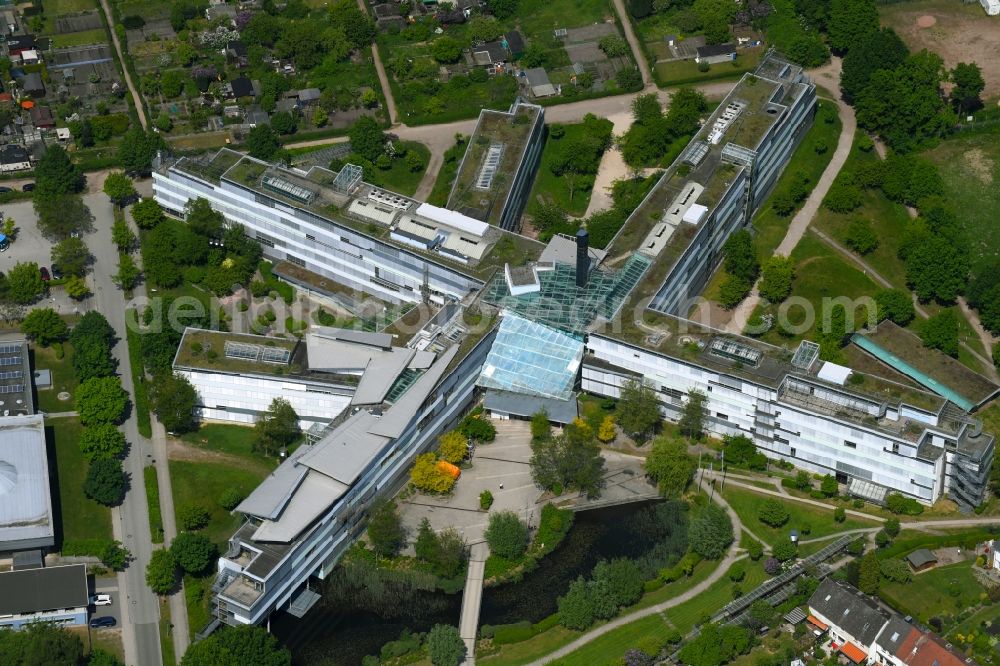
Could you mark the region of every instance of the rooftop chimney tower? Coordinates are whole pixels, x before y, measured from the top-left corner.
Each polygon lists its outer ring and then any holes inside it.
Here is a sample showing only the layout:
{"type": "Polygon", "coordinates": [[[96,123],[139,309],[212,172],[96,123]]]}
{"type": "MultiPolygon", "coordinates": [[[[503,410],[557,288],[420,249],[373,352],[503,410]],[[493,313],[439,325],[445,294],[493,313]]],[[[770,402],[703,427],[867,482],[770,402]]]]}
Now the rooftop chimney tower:
{"type": "Polygon", "coordinates": [[[577,254],[576,267],[576,285],[581,288],[586,286],[588,279],[590,265],[589,252],[589,233],[584,229],[579,229],[576,235],[577,254]]]}

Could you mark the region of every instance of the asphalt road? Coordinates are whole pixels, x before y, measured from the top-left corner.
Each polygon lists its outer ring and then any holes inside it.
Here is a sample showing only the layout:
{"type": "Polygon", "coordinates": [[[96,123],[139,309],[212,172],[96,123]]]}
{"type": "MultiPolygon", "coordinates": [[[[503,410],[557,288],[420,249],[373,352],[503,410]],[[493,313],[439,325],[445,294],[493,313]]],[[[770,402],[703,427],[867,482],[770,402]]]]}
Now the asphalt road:
{"type": "MultiPolygon", "coordinates": [[[[162,666],[159,636],[159,609],[157,597],[145,584],[144,572],[153,552],[143,478],[143,468],[149,456],[149,441],[139,436],[134,408],[121,428],[131,446],[123,466],[131,481],[124,503],[113,511],[114,536],[128,548],[134,558],[129,567],[118,575],[119,600],[123,608],[121,614],[126,663],[144,666],[162,666]]],[[[118,252],[111,239],[113,216],[111,203],[103,193],[84,194],[84,200],[94,217],[94,231],[86,237],[87,244],[94,257],[92,305],[106,317],[116,333],[118,341],[113,350],[123,388],[134,396],[134,385],[127,352],[124,299],[123,292],[113,283],[112,276],[117,270],[118,252]]]]}

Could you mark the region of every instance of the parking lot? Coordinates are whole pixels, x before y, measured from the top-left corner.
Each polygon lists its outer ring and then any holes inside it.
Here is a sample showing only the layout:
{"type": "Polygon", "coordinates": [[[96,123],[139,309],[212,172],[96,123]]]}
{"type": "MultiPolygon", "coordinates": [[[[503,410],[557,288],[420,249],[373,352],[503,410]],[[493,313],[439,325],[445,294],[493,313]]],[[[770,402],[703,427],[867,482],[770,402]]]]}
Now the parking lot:
{"type": "MultiPolygon", "coordinates": [[[[41,235],[37,227],[37,218],[30,201],[10,202],[0,207],[3,218],[12,217],[16,223],[15,240],[5,252],[0,253],[0,270],[5,274],[19,262],[35,262],[41,267],[50,267],[52,243],[41,235]]],[[[51,290],[49,295],[37,305],[41,307],[51,307],[63,315],[81,311],[80,304],[73,301],[65,294],[64,290],[58,288],[51,290]]]]}

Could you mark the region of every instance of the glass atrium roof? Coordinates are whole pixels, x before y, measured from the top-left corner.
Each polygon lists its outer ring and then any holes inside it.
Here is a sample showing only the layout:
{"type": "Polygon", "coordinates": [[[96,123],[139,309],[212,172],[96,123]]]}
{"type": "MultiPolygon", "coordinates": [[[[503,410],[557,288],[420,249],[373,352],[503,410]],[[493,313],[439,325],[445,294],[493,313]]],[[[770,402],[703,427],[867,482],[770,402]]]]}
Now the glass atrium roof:
{"type": "Polygon", "coordinates": [[[482,387],[565,400],[572,397],[578,371],[582,360],[584,346],[581,338],[529,320],[510,312],[505,312],[494,342],[485,362],[477,384],[482,387]]]}
{"type": "Polygon", "coordinates": [[[596,269],[591,272],[587,285],[583,288],[577,287],[575,280],[575,266],[568,264],[556,263],[553,270],[539,270],[538,277],[541,288],[539,292],[516,296],[511,296],[502,270],[498,271],[485,290],[484,298],[487,302],[556,328],[573,333],[582,333],[599,316],[610,320],[615,315],[627,296],[639,281],[650,266],[650,258],[635,252],[619,270],[596,269]]]}

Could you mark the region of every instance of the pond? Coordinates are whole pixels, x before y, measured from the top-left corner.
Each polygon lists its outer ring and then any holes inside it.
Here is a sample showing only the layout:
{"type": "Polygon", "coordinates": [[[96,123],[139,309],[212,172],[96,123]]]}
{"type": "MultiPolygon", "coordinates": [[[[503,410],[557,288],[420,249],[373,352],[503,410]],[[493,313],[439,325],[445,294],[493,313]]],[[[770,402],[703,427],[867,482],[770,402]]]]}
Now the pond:
{"type": "MultiPolygon", "coordinates": [[[[538,567],[520,581],[484,590],[479,624],[505,624],[525,620],[536,622],[557,611],[557,600],[578,576],[587,576],[600,559],[648,556],[654,548],[663,546],[662,534],[641,519],[650,515],[645,509],[657,502],[644,502],[577,513],[573,526],[561,545],[541,561],[538,567]]],[[[438,623],[458,625],[462,594],[448,594],[441,592],[416,592],[404,602],[378,614],[361,609],[349,603],[332,603],[324,597],[302,620],[279,612],[272,617],[271,630],[292,652],[295,666],[315,666],[335,663],[339,666],[357,666],[366,654],[378,654],[383,645],[398,638],[404,630],[423,632],[438,623]]],[[[686,526],[682,544],[686,548],[686,526]]]]}

